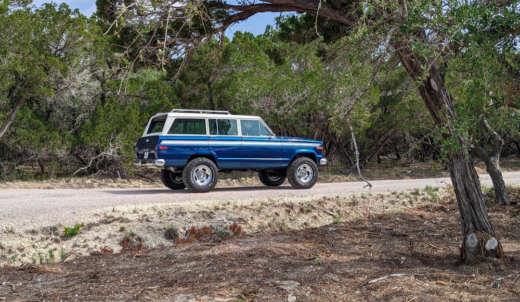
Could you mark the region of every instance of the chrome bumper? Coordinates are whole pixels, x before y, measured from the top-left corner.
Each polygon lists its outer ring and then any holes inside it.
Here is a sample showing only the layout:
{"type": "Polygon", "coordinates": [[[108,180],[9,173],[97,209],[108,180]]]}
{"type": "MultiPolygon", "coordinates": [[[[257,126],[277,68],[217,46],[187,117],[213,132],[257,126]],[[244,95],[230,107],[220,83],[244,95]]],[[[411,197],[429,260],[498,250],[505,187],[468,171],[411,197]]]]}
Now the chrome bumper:
{"type": "Polygon", "coordinates": [[[163,168],[165,164],[165,160],[161,159],[137,159],[135,160],[134,161],[134,166],[145,166],[149,168],[163,168]]]}
{"type": "Polygon", "coordinates": [[[322,158],[321,160],[320,158],[320,165],[327,165],[328,161],[326,158],[322,158]]]}

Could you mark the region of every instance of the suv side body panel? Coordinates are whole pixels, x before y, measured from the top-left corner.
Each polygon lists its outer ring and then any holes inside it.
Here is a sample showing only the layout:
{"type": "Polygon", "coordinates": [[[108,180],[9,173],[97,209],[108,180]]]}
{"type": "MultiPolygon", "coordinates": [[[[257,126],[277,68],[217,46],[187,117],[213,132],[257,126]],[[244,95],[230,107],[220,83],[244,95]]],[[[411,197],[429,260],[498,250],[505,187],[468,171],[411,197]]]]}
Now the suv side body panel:
{"type": "Polygon", "coordinates": [[[164,159],[166,163],[165,166],[176,167],[184,167],[191,156],[195,154],[206,155],[210,154],[209,147],[209,136],[204,135],[198,136],[182,136],[176,135],[174,136],[161,136],[160,139],[158,151],[158,158],[164,159]],[[165,150],[161,149],[161,147],[167,147],[165,150]]]}
{"type": "Polygon", "coordinates": [[[242,138],[239,136],[211,136],[209,140],[209,149],[211,153],[215,155],[217,166],[221,169],[243,169],[241,160],[242,146],[242,138]]]}
{"type": "Polygon", "coordinates": [[[297,156],[300,154],[305,154],[312,155],[308,157],[310,157],[318,163],[319,163],[322,158],[322,153],[323,143],[320,141],[300,138],[290,137],[281,137],[282,151],[282,155],[281,166],[285,167],[297,156]]]}
{"type": "Polygon", "coordinates": [[[274,137],[259,136],[255,137],[242,137],[242,162],[244,169],[275,169],[281,167],[281,143],[280,138],[274,137]]]}

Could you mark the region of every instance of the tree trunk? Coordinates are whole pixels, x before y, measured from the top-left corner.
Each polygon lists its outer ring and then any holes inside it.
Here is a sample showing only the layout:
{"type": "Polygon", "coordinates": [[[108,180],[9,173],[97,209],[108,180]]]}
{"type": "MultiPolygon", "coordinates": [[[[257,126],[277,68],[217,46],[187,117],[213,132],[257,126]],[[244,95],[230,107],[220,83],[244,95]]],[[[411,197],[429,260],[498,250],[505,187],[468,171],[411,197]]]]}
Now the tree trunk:
{"type": "Polygon", "coordinates": [[[45,173],[45,167],[43,162],[39,157],[37,161],[38,162],[42,175],[46,174],[45,173]]]}
{"type": "MultiPolygon", "coordinates": [[[[460,252],[460,259],[462,263],[469,264],[479,261],[482,257],[490,257],[503,258],[504,256],[501,245],[496,236],[488,216],[484,198],[481,188],[479,178],[473,165],[468,161],[469,155],[465,149],[460,149],[447,154],[447,164],[455,191],[460,215],[463,240],[460,252]]],[[[458,141],[464,146],[465,142],[458,132],[450,128],[451,123],[455,123],[458,117],[454,109],[452,98],[445,86],[444,78],[437,69],[435,62],[425,61],[411,51],[411,47],[408,41],[403,38],[398,42],[394,42],[394,47],[399,56],[401,62],[414,81],[420,81],[419,92],[436,124],[443,127],[443,138],[458,141]],[[424,73],[422,66],[431,66],[428,75],[424,73]]],[[[416,37],[422,40],[421,32],[416,37]]]]}
{"type": "Polygon", "coordinates": [[[212,82],[210,80],[207,84],[208,90],[209,97],[208,95],[209,102],[211,109],[212,110],[216,110],[216,106],[214,102],[212,86],[212,82]]]}
{"type": "Polygon", "coordinates": [[[17,113],[24,102],[26,100],[22,97],[20,97],[13,107],[9,116],[6,122],[2,128],[0,130],[0,139],[2,138],[5,133],[6,133],[10,126],[12,124],[17,113]]]}
{"type": "Polygon", "coordinates": [[[504,140],[496,132],[492,130],[487,121],[488,120],[484,120],[482,124],[484,129],[490,134],[494,144],[493,149],[490,155],[483,148],[478,145],[473,145],[471,151],[473,154],[477,155],[480,159],[484,161],[486,166],[486,170],[490,176],[492,180],[494,188],[495,198],[496,203],[506,205],[510,204],[510,202],[504,180],[501,171],[499,162],[501,153],[504,145],[504,140]]]}
{"type": "Polygon", "coordinates": [[[483,257],[490,257],[503,258],[504,254],[500,243],[496,237],[487,213],[484,197],[482,193],[479,178],[473,165],[468,162],[466,152],[461,150],[449,155],[447,164],[455,191],[461,219],[462,233],[464,237],[460,251],[461,261],[466,264],[478,262],[483,257]]]}
{"type": "Polygon", "coordinates": [[[490,176],[492,180],[494,188],[495,199],[496,203],[504,205],[513,204],[517,204],[512,202],[511,202],[508,196],[507,190],[499,164],[499,158],[493,158],[489,157],[489,159],[485,161],[486,165],[486,170],[490,176]]]}

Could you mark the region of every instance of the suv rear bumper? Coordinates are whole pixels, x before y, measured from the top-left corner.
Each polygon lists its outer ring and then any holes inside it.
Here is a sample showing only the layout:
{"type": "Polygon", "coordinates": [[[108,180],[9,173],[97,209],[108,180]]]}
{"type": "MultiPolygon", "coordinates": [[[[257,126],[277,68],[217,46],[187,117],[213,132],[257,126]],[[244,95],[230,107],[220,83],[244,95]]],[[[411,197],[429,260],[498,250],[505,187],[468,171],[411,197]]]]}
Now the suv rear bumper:
{"type": "Polygon", "coordinates": [[[163,168],[165,165],[165,160],[161,159],[137,159],[135,160],[134,161],[134,166],[144,166],[150,168],[163,168]]]}

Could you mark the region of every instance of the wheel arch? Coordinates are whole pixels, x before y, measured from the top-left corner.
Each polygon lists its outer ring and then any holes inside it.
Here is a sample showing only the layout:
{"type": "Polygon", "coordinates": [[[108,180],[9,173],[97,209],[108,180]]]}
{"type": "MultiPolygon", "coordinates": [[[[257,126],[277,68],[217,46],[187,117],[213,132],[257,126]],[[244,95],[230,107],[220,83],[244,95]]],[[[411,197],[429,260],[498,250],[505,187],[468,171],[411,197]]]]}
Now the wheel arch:
{"type": "Polygon", "coordinates": [[[289,165],[295,160],[298,158],[303,157],[307,157],[311,159],[317,164],[317,157],[315,153],[310,151],[299,151],[301,152],[297,152],[291,159],[288,165],[289,165]]]}
{"type": "Polygon", "coordinates": [[[200,158],[206,158],[214,162],[218,169],[218,162],[216,158],[217,158],[215,154],[209,153],[207,154],[194,154],[190,156],[186,163],[186,164],[193,160],[193,159],[200,158]]]}

